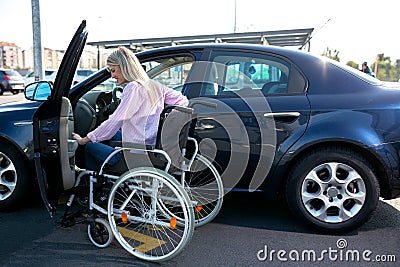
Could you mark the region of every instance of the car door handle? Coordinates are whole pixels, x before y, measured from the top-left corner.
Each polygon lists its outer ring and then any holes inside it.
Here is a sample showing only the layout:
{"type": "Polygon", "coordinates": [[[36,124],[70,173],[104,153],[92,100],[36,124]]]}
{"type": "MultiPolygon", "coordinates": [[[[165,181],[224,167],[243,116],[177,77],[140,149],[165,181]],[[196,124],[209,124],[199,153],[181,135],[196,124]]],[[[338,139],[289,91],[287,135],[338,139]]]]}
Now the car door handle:
{"type": "Polygon", "coordinates": [[[299,117],[300,115],[300,113],[298,112],[279,112],[273,113],[275,112],[271,112],[269,113],[264,113],[264,117],[272,117],[276,118],[287,117],[299,117]]]}
{"type": "Polygon", "coordinates": [[[20,122],[16,122],[15,121],[14,126],[28,126],[33,124],[33,122],[31,121],[24,121],[20,122]]]}
{"type": "Polygon", "coordinates": [[[300,117],[300,112],[279,112],[273,113],[275,112],[269,112],[271,113],[266,113],[265,112],[264,117],[269,118],[271,118],[278,122],[289,123],[291,123],[298,119],[299,115],[300,117]]]}

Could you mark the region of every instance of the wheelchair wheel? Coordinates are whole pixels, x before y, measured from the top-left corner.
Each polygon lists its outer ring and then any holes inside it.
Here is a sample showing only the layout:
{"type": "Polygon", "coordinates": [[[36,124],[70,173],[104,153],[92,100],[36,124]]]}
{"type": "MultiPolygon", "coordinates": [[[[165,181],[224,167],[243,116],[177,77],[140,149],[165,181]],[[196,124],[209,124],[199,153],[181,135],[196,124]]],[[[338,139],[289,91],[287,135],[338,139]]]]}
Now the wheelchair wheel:
{"type": "Polygon", "coordinates": [[[88,226],[87,230],[88,232],[88,236],[91,242],[96,246],[100,248],[104,248],[108,246],[109,246],[113,239],[113,235],[110,227],[108,221],[102,218],[96,218],[94,222],[94,227],[92,227],[90,223],[88,226]]]}
{"type": "Polygon", "coordinates": [[[189,171],[185,172],[184,185],[186,191],[191,199],[194,211],[195,219],[195,227],[199,227],[208,223],[214,219],[220,211],[223,201],[223,195],[224,193],[222,180],[217,170],[208,159],[198,153],[189,171]]]}
{"type": "Polygon", "coordinates": [[[194,215],[190,200],[187,194],[172,176],[160,170],[149,167],[140,167],[129,171],[124,174],[116,181],[111,190],[109,197],[107,209],[108,211],[108,217],[112,231],[115,237],[125,250],[141,259],[149,261],[162,261],[170,259],[178,255],[188,244],[193,234],[194,228],[194,215]],[[165,208],[161,207],[159,200],[167,206],[171,212],[166,212],[165,208]],[[177,218],[183,218],[181,223],[177,224],[177,218]]]}

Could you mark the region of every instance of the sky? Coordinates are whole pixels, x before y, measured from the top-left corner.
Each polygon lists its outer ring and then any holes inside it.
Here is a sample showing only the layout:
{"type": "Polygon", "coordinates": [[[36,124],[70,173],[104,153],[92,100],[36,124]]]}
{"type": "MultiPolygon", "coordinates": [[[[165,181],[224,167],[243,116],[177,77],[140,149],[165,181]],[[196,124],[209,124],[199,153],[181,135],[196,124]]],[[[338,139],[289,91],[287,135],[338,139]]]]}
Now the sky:
{"type": "MultiPolygon", "coordinates": [[[[66,49],[76,29],[84,18],[87,22],[88,41],[103,41],[128,39],[228,33],[243,32],[314,28],[311,41],[310,53],[321,54],[328,48],[339,51],[340,61],[344,63],[351,60],[359,64],[366,61],[371,65],[378,54],[383,53],[394,61],[400,58],[398,20],[398,5],[395,0],[372,1],[368,0],[337,0],[333,1],[319,0],[274,0],[141,0],[39,0],[42,46],[51,49],[66,49]]],[[[0,0],[0,9],[3,13],[0,17],[0,41],[12,42],[24,49],[33,46],[31,0],[0,0]]]]}

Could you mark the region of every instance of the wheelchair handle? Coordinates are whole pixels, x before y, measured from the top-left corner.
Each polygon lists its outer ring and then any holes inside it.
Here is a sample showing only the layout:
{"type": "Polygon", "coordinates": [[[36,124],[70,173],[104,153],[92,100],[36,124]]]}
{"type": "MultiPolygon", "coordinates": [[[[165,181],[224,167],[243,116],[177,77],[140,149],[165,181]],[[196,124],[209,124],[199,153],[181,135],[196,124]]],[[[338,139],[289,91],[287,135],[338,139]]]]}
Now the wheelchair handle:
{"type": "Polygon", "coordinates": [[[166,113],[175,109],[175,110],[183,112],[189,114],[193,114],[193,109],[189,107],[178,106],[174,105],[169,105],[165,106],[160,116],[163,117],[166,113]]]}
{"type": "Polygon", "coordinates": [[[217,106],[217,104],[205,101],[199,100],[196,100],[192,101],[189,105],[189,107],[193,107],[195,105],[201,105],[206,106],[212,108],[214,108],[214,110],[217,106]]]}
{"type": "Polygon", "coordinates": [[[173,109],[186,113],[191,114],[193,114],[193,109],[189,107],[175,106],[173,106],[173,109]]]}

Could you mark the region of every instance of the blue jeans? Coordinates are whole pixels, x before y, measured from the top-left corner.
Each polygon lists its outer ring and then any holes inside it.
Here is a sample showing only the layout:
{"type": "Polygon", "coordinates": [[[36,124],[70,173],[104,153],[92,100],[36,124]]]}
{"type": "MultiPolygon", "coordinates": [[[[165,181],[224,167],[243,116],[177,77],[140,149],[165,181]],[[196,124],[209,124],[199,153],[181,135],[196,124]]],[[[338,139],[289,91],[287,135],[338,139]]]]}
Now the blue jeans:
{"type": "MultiPolygon", "coordinates": [[[[97,143],[90,142],[85,145],[85,166],[87,170],[99,171],[101,166],[105,160],[115,149],[112,147],[101,142],[97,143]]],[[[112,165],[116,164],[122,157],[122,151],[112,157],[108,164],[112,165]]],[[[122,141],[122,134],[119,130],[109,141],[122,141]]]]}

